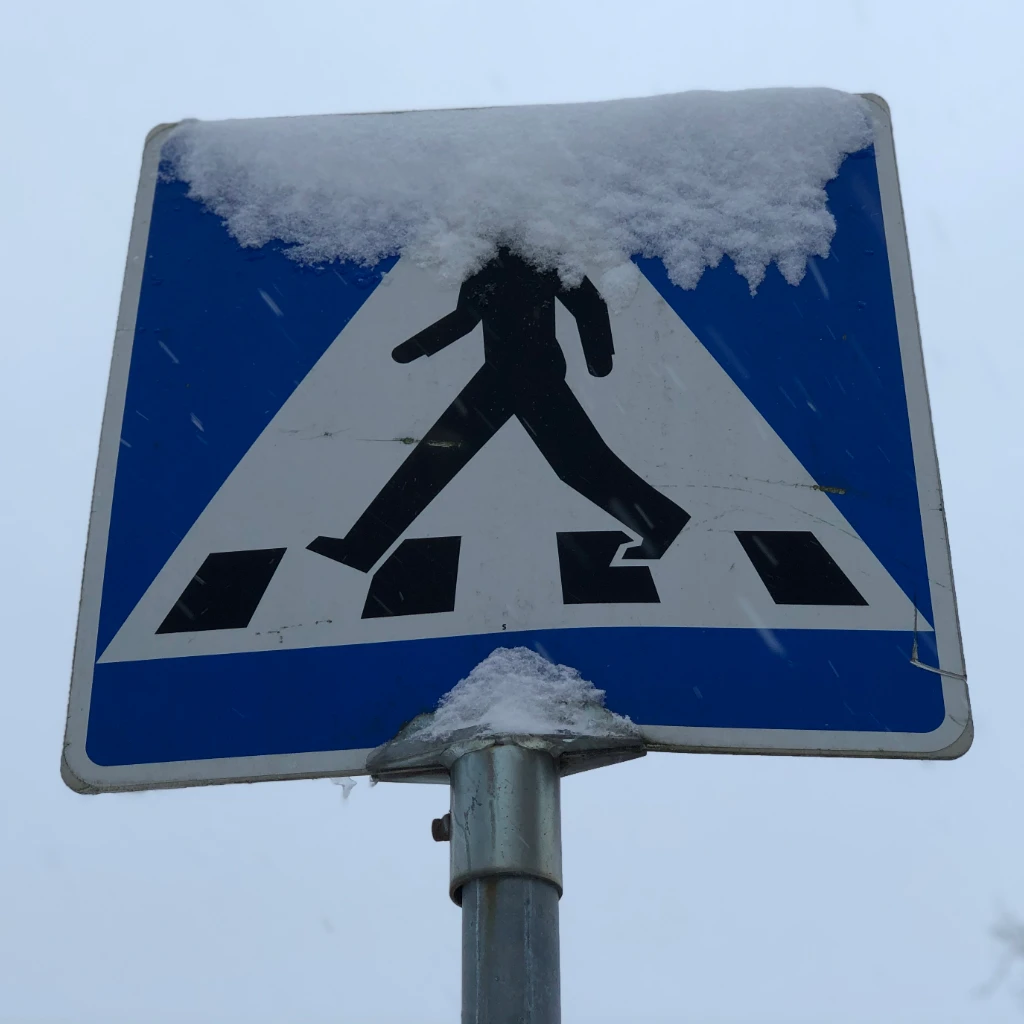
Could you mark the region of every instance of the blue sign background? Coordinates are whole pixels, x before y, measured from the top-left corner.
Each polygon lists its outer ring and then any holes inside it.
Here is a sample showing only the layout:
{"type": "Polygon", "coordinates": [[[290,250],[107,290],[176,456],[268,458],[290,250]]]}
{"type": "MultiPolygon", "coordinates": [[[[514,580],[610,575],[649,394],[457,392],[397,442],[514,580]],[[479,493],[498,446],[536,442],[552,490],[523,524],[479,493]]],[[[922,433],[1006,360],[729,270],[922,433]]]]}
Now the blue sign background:
{"type": "MultiPolygon", "coordinates": [[[[770,729],[931,732],[945,715],[940,676],[911,665],[912,632],[777,630],[768,644],[756,629],[651,628],[551,630],[95,665],[87,742],[89,758],[101,765],[368,748],[390,739],[406,720],[435,706],[437,699],[495,647],[521,643],[574,666],[608,694],[609,707],[645,725],[770,729]]],[[[138,311],[113,498],[97,648],[101,654],[190,527],[260,433],[393,265],[300,267],[277,244],[250,251],[235,244],[219,220],[187,197],[185,184],[164,176],[157,183],[138,311]]],[[[659,261],[637,258],[638,266],[809,471],[927,620],[932,614],[919,502],[874,150],[848,156],[826,193],[838,226],[828,259],[814,259],[800,286],[787,285],[773,265],[755,295],[726,258],[689,292],[672,285],[659,261]]],[[[932,633],[918,634],[918,660],[938,665],[932,633]]]]}

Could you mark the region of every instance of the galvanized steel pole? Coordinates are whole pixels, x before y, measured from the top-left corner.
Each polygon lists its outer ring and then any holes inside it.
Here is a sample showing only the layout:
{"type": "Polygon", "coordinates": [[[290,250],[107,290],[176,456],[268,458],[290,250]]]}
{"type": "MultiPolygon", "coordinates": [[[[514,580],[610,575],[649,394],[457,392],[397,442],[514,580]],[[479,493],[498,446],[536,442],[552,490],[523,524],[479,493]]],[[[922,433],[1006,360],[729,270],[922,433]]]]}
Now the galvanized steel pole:
{"type": "Polygon", "coordinates": [[[462,908],[462,1024],[560,1024],[560,991],[558,903],[562,890],[559,779],[558,763],[549,751],[501,743],[461,755],[451,767],[451,872],[450,895],[462,908]]]}

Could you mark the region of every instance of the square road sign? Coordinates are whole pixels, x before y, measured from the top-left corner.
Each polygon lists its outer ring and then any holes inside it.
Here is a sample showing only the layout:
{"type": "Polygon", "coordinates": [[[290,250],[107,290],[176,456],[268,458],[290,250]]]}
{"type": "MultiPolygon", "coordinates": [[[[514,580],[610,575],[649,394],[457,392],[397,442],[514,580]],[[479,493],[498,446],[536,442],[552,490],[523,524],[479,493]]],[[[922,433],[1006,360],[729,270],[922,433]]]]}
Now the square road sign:
{"type": "Polygon", "coordinates": [[[588,276],[572,287],[503,248],[461,285],[395,256],[373,265],[300,266],[277,243],[246,249],[160,164],[169,129],[154,130],[145,149],[101,439],[64,753],[64,778],[77,790],[103,790],[360,773],[368,756],[499,646],[525,646],[575,668],[607,693],[607,706],[640,725],[651,749],[954,758],[970,745],[971,725],[942,504],[888,111],[874,98],[875,144],[847,157],[825,191],[837,226],[828,258],[812,257],[802,282],[789,285],[773,266],[754,294],[726,258],[688,291],[673,284],[660,260],[635,256],[640,285],[625,308],[612,309],[588,276]]]}

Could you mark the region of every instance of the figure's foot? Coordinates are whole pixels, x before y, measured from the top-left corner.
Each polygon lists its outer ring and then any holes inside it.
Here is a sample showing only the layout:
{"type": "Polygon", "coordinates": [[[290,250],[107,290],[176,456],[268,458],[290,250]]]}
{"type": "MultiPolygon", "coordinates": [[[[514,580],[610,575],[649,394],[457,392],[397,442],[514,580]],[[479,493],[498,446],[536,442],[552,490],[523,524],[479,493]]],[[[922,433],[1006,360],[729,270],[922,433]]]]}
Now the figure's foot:
{"type": "Polygon", "coordinates": [[[629,548],[621,554],[623,559],[638,560],[657,560],[662,557],[691,518],[689,514],[678,508],[678,513],[670,524],[656,532],[645,537],[638,545],[629,548]]]}
{"type": "Polygon", "coordinates": [[[352,550],[346,539],[319,536],[307,546],[307,549],[365,573],[372,568],[375,560],[367,562],[367,555],[365,551],[352,550]]]}

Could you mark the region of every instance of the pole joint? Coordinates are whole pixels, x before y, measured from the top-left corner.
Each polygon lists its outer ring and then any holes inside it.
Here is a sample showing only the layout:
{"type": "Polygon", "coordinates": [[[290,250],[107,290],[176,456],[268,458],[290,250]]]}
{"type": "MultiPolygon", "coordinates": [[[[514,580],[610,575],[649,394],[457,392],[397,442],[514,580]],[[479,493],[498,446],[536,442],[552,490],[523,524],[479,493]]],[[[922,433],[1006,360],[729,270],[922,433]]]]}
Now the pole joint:
{"type": "Polygon", "coordinates": [[[560,782],[558,764],[548,749],[528,748],[512,743],[498,743],[465,753],[451,766],[450,857],[450,896],[457,905],[462,906],[462,887],[471,880],[499,877],[533,878],[549,883],[562,896],[562,867],[560,821],[560,782]]]}

